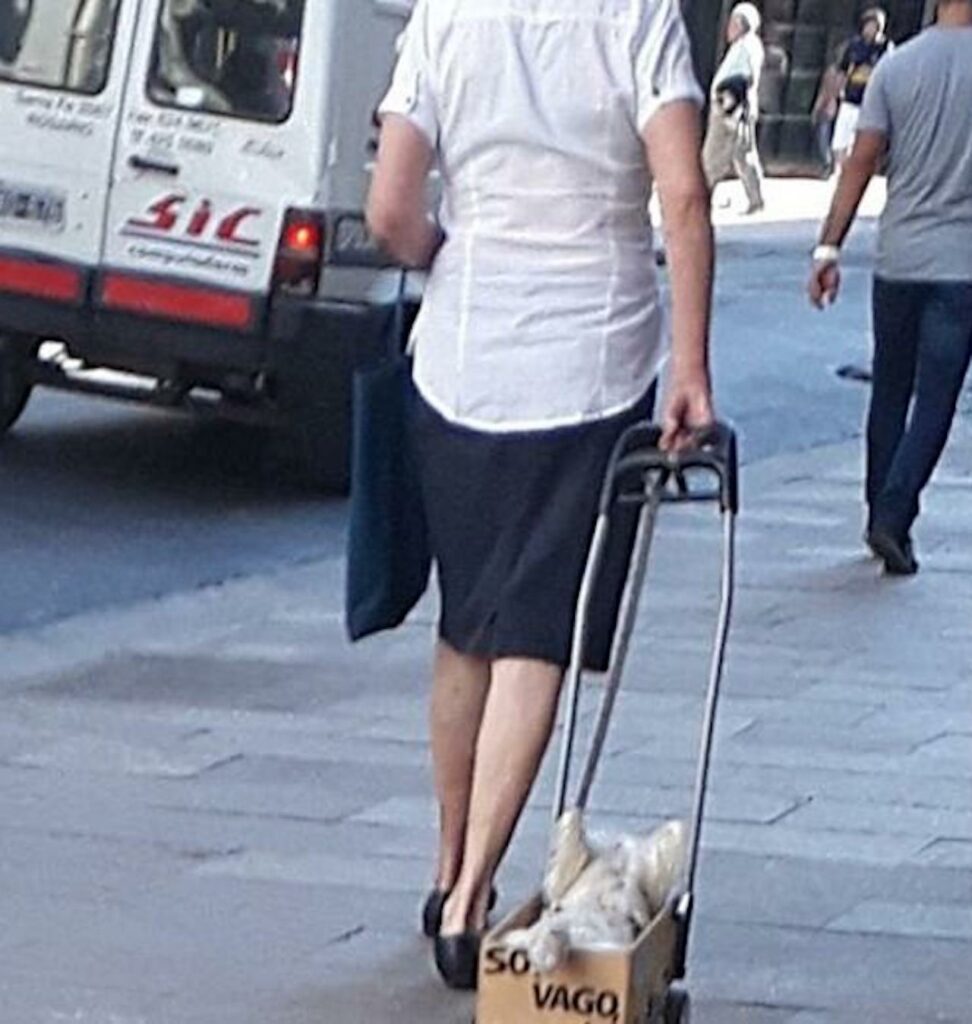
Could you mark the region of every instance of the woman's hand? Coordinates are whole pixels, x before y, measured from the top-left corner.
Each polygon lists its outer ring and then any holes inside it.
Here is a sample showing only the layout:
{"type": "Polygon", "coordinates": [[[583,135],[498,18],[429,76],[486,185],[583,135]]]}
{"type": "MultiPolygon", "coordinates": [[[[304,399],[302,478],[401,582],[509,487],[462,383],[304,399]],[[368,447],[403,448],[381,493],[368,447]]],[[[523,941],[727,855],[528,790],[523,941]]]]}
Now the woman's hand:
{"type": "Polygon", "coordinates": [[[678,451],[690,446],[699,432],[711,426],[714,421],[714,413],[710,380],[707,371],[681,372],[675,370],[669,380],[662,422],[663,432],[659,447],[666,451],[678,451]]]}

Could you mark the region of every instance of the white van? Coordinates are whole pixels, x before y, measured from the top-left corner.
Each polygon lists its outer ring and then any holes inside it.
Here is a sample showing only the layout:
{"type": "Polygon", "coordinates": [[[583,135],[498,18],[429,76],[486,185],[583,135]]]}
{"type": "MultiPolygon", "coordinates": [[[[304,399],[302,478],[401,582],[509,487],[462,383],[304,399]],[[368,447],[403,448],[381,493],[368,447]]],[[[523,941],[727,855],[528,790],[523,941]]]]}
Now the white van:
{"type": "Polygon", "coordinates": [[[336,489],[346,485],[351,376],[355,368],[377,357],[385,342],[396,278],[371,249],[361,215],[375,143],[374,109],[388,82],[397,38],[409,13],[410,0],[0,0],[0,433],[15,423],[34,385],[103,394],[282,427],[295,433],[317,482],[336,489]]]}

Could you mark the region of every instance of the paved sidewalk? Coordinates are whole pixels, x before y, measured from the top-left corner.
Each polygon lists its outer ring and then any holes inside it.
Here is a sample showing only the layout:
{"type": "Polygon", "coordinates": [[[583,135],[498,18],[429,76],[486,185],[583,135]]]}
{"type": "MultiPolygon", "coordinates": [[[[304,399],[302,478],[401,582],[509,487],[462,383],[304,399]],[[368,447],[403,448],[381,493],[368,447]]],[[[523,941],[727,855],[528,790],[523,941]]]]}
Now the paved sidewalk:
{"type": "MultiPolygon", "coordinates": [[[[404,631],[354,651],[342,644],[338,602],[340,565],[328,563],[87,621],[81,619],[0,644],[5,683],[0,720],[0,875],[5,909],[0,951],[0,1002],[4,1024],[74,1021],[119,1024],[227,1024],[366,1021],[467,1022],[469,1002],[442,993],[430,978],[413,924],[433,845],[424,731],[429,609],[404,631]]],[[[858,448],[849,444],[761,464],[747,473],[741,536],[741,587],[705,850],[691,972],[703,1023],[834,1024],[972,1020],[968,969],[972,959],[972,632],[972,487],[958,470],[972,459],[972,429],[963,423],[922,529],[925,572],[914,581],[884,581],[858,548],[858,448]]],[[[637,827],[685,808],[718,531],[711,517],[690,511],[665,523],[656,577],[596,801],[607,826],[637,827]]],[[[501,881],[505,903],[529,891],[541,864],[550,772],[501,881]]]]}
{"type": "MultiPolygon", "coordinates": [[[[340,618],[341,564],[330,561],[0,638],[0,1021],[4,1024],[469,1024],[472,1003],[438,988],[415,930],[417,907],[430,876],[434,818],[425,744],[425,702],[433,610],[427,603],[406,629],[353,650],[344,643],[340,618]]],[[[858,442],[769,459],[746,469],[740,536],[740,588],[702,866],[690,974],[701,1024],[969,1024],[972,1020],[972,539],[972,424],[963,420],[918,533],[925,571],[914,581],[883,580],[860,546],[858,442]]],[[[718,522],[706,511],[672,512],[661,528],[658,556],[605,766],[594,798],[600,825],[637,830],[687,809],[717,578],[718,522]]],[[[500,883],[504,906],[532,891],[541,869],[551,790],[549,765],[500,883]]]]}

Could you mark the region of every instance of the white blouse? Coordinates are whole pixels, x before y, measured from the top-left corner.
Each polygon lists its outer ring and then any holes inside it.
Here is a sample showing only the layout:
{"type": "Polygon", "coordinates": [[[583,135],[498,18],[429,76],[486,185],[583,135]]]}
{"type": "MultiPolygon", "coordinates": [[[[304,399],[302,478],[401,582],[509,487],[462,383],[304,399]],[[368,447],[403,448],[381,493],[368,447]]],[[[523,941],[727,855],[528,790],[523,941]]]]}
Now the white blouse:
{"type": "Polygon", "coordinates": [[[430,273],[424,303],[414,329],[416,384],[424,399],[448,421],[482,431],[505,432],[556,428],[596,420],[626,410],[643,396],[658,372],[666,349],[647,206],[651,185],[640,132],[663,105],[679,100],[704,101],[692,68],[689,41],[676,0],[419,0],[407,30],[393,83],[380,111],[409,117],[436,149],[444,188],[440,216],[447,238],[430,273]]]}

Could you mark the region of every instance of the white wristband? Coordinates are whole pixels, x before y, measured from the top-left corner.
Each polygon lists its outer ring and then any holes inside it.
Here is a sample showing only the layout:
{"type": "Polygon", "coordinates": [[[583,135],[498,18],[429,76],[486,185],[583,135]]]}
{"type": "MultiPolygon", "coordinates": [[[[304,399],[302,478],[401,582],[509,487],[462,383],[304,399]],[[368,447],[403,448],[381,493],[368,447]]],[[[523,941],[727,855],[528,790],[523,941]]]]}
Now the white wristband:
{"type": "Polygon", "coordinates": [[[837,264],[840,260],[841,251],[839,246],[831,245],[818,245],[814,250],[812,256],[814,263],[823,264],[837,264]]]}

